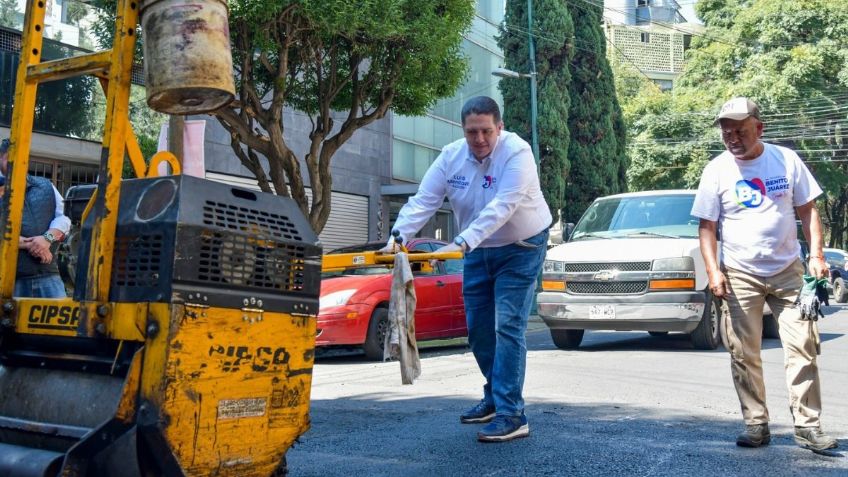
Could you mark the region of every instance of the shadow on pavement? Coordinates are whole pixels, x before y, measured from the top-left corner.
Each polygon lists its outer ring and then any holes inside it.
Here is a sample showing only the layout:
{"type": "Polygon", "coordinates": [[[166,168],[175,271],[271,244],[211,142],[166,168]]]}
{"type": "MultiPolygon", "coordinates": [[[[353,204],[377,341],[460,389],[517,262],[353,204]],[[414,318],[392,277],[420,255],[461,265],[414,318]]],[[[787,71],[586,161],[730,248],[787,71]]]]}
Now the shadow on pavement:
{"type": "Polygon", "coordinates": [[[336,399],[312,401],[312,427],[287,454],[290,476],[531,476],[541,475],[564,476],[710,476],[749,475],[788,476],[806,475],[827,476],[848,475],[848,462],[839,451],[830,456],[818,455],[795,446],[789,427],[773,426],[771,446],[758,449],[739,449],[733,442],[742,425],[737,418],[711,419],[670,411],[603,404],[594,405],[553,402],[527,402],[527,411],[531,432],[531,437],[501,444],[483,444],[476,441],[477,425],[459,424],[459,412],[475,404],[471,400],[452,397],[433,397],[411,398],[407,395],[382,392],[336,399]]]}

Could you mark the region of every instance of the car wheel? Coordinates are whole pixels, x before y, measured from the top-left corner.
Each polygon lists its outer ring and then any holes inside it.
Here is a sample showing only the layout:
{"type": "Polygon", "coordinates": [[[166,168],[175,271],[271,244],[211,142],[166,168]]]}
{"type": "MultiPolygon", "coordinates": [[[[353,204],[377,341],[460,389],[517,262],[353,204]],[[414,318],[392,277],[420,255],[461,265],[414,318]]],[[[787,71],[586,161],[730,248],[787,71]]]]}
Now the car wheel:
{"type": "Polygon", "coordinates": [[[568,329],[564,330],[552,329],[550,331],[552,339],[556,347],[560,349],[566,349],[570,350],[577,349],[581,344],[584,334],[584,330],[568,329]]]}
{"type": "Polygon", "coordinates": [[[845,303],[848,298],[848,291],[846,291],[844,280],[840,277],[833,280],[833,290],[834,300],[838,303],[845,303]]]}
{"type": "Polygon", "coordinates": [[[369,324],[365,342],[363,348],[366,357],[371,360],[382,360],[384,355],[384,350],[385,336],[389,329],[388,314],[388,309],[383,307],[377,307],[372,314],[369,324]]]}
{"type": "Polygon", "coordinates": [[[720,333],[721,314],[720,307],[718,300],[714,298],[711,292],[707,291],[704,312],[701,319],[696,328],[691,334],[691,339],[693,344],[696,349],[709,350],[713,350],[717,348],[721,340],[720,333]]]}
{"type": "Polygon", "coordinates": [[[780,339],[779,331],[779,327],[778,322],[776,318],[773,314],[763,316],[763,338],[770,339],[780,339]]]}
{"type": "Polygon", "coordinates": [[[660,337],[667,336],[669,332],[667,331],[649,331],[648,333],[652,336],[656,337],[660,337]]]}

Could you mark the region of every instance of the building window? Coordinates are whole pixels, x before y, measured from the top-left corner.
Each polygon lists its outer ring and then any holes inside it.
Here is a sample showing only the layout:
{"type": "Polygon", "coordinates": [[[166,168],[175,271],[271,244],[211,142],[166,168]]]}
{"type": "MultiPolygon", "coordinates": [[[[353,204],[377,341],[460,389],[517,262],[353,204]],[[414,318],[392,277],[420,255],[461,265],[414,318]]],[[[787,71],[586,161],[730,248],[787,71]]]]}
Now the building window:
{"type": "Polygon", "coordinates": [[[76,185],[96,183],[99,170],[99,166],[47,159],[36,159],[32,158],[29,162],[29,174],[36,176],[43,177],[51,180],[63,196],[69,187],[76,185]]]}
{"type": "Polygon", "coordinates": [[[650,33],[646,32],[641,32],[640,35],[640,39],[642,43],[650,43],[650,33]]]}
{"type": "Polygon", "coordinates": [[[650,0],[637,0],[637,7],[645,7],[650,6],[650,0]]]}

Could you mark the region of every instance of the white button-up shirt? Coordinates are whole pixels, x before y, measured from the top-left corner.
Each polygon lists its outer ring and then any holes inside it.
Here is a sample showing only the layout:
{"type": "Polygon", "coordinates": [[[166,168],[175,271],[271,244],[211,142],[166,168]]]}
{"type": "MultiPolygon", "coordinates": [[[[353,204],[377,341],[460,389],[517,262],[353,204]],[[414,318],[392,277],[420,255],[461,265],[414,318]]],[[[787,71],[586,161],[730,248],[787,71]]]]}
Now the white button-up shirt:
{"type": "Polygon", "coordinates": [[[491,154],[481,162],[473,157],[464,138],[447,145],[425,174],[417,192],[401,210],[394,227],[405,241],[415,235],[442,204],[446,196],[451,204],[460,233],[470,250],[479,247],[498,247],[531,237],[550,227],[552,218],[540,188],[536,164],[529,144],[514,133],[502,131],[491,154]]]}

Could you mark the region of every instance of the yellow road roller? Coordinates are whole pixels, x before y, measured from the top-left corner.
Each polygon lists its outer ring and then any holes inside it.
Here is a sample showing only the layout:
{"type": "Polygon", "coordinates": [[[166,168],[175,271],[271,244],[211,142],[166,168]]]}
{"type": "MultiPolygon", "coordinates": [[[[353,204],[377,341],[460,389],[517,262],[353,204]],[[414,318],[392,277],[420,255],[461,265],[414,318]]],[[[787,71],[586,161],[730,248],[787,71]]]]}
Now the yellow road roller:
{"type": "MultiPolygon", "coordinates": [[[[285,453],[295,439],[307,430],[321,266],[321,245],[297,205],[289,199],[179,174],[158,177],[158,163],[165,161],[178,173],[180,164],[170,153],[159,153],[146,165],[130,127],[127,111],[139,2],[118,0],[115,43],[113,49],[56,61],[40,62],[46,1],[30,0],[27,5],[12,124],[7,189],[0,218],[0,476],[157,476],[164,475],[265,476],[286,474],[285,453]],[[97,75],[107,94],[106,121],[98,185],[82,216],[74,296],[61,299],[13,297],[37,84],[80,74],[97,75]],[[125,157],[137,178],[121,181],[125,157]]],[[[177,101],[184,106],[209,103],[180,90],[177,101]]]]}

